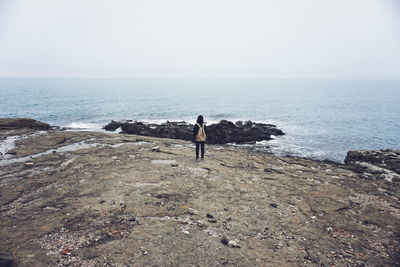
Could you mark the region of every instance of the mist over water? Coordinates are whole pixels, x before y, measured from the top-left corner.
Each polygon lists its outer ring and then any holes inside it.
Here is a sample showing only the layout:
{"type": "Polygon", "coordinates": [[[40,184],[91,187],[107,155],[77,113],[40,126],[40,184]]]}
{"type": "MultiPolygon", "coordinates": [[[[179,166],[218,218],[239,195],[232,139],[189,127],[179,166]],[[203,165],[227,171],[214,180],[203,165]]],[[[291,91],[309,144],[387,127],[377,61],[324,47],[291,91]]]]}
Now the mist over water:
{"type": "Polygon", "coordinates": [[[369,149],[400,148],[400,81],[338,80],[267,80],[245,79],[94,79],[19,79],[0,79],[0,117],[28,117],[47,122],[53,125],[82,129],[98,130],[111,120],[123,120],[128,119],[146,121],[184,120],[193,123],[198,115],[202,113],[209,124],[223,119],[234,120],[248,120],[275,124],[287,134],[272,141],[258,143],[255,148],[273,153],[343,161],[348,149],[369,149]]]}

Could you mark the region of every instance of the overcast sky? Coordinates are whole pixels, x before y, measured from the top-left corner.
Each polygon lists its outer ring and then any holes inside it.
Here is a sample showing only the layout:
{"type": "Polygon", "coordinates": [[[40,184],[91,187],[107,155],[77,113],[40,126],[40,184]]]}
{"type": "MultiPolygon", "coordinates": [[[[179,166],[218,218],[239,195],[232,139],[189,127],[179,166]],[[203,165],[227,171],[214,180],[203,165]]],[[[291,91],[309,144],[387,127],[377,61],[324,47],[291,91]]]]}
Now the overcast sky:
{"type": "Polygon", "coordinates": [[[0,77],[117,77],[140,78],[293,78],[400,79],[400,0],[195,0],[4,0],[0,0],[0,77]]]}

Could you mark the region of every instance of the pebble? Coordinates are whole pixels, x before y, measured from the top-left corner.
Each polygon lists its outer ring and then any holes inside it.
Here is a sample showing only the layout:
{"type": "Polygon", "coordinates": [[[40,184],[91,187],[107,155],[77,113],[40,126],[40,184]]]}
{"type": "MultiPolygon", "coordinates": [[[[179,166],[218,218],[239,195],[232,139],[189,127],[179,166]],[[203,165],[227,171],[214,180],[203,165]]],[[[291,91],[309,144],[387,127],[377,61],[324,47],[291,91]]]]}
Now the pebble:
{"type": "Polygon", "coordinates": [[[158,147],[153,147],[151,151],[154,152],[160,152],[160,147],[156,146],[158,147]]]}
{"type": "Polygon", "coordinates": [[[210,218],[207,220],[211,223],[217,223],[217,220],[214,218],[210,218]]]}
{"type": "Polygon", "coordinates": [[[270,203],[269,205],[274,208],[277,208],[278,206],[278,204],[274,203],[270,203]]]}
{"type": "Polygon", "coordinates": [[[173,163],[172,162],[171,167],[178,167],[178,164],[177,163],[173,163]]]}
{"type": "Polygon", "coordinates": [[[224,235],[221,239],[221,243],[223,243],[223,244],[228,246],[234,248],[234,247],[239,248],[241,247],[237,242],[233,240],[229,240],[229,238],[225,236],[224,235]]]}
{"type": "Polygon", "coordinates": [[[240,248],[241,246],[235,241],[231,240],[228,242],[228,246],[233,247],[240,248]]]}
{"type": "Polygon", "coordinates": [[[115,160],[116,159],[118,159],[118,156],[112,156],[111,158],[115,160]]]}
{"type": "Polygon", "coordinates": [[[208,213],[206,214],[207,218],[214,218],[214,216],[212,214],[208,213]]]}
{"type": "Polygon", "coordinates": [[[187,235],[191,234],[190,233],[189,231],[185,230],[182,231],[182,232],[187,235]]]}

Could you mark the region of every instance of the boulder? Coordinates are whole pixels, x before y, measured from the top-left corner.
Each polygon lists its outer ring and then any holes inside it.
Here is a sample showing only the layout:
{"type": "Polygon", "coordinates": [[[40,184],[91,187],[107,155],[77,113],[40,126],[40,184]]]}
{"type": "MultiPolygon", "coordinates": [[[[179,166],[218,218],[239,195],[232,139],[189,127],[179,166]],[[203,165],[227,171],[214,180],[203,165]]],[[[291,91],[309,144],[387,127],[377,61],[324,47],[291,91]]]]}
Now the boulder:
{"type": "Polygon", "coordinates": [[[120,122],[119,122],[112,120],[112,121],[103,127],[103,129],[107,130],[108,131],[114,131],[120,127],[121,127],[122,123],[120,122]]]}
{"type": "Polygon", "coordinates": [[[23,118],[0,118],[0,130],[11,130],[23,128],[37,129],[40,130],[48,130],[50,127],[50,125],[33,119],[23,118]]]}
{"type": "MultiPolygon", "coordinates": [[[[214,144],[237,143],[246,143],[272,139],[272,135],[276,136],[285,134],[281,130],[277,129],[275,125],[256,123],[250,121],[244,122],[239,121],[235,123],[226,120],[222,120],[218,123],[212,124],[206,127],[207,131],[207,143],[214,144]]],[[[165,138],[188,140],[192,140],[193,136],[193,129],[194,125],[183,122],[172,122],[168,121],[162,124],[146,124],[142,122],[137,122],[127,121],[122,123],[113,121],[104,127],[104,129],[113,131],[120,126],[123,133],[165,138]]]]}

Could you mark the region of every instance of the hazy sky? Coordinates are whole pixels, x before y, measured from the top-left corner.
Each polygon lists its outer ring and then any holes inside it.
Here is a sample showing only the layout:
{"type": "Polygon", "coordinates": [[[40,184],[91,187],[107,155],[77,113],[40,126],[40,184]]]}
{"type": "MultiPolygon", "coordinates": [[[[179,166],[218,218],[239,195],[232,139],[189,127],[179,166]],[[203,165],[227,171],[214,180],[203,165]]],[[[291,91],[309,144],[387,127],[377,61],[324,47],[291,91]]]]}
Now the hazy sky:
{"type": "Polygon", "coordinates": [[[0,77],[120,77],[143,78],[295,78],[400,79],[400,0],[177,0],[0,0],[0,77]]]}

